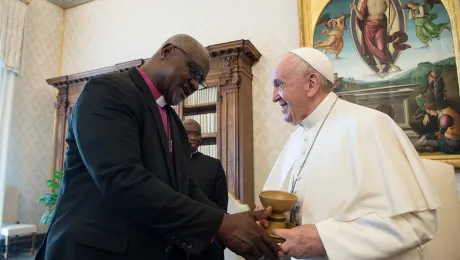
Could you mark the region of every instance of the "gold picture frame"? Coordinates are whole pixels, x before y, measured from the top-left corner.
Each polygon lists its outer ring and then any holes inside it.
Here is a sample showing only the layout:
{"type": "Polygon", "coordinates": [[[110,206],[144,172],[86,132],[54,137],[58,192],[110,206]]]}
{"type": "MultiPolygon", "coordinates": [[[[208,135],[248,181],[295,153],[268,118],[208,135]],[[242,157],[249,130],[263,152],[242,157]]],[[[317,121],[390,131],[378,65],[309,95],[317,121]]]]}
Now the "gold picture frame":
{"type": "MultiPolygon", "coordinates": [[[[331,0],[318,0],[314,1],[308,0],[298,0],[299,23],[300,35],[300,47],[313,47],[314,33],[316,23],[324,9],[331,0]]],[[[458,23],[460,22],[460,3],[456,0],[441,0],[448,13],[451,23],[456,63],[460,65],[460,36],[458,23]]],[[[460,168],[460,155],[452,155],[441,153],[435,153],[425,154],[426,153],[419,155],[423,158],[447,163],[457,168],[460,168]]],[[[459,81],[459,87],[460,85],[460,70],[457,66],[457,73],[459,81]]]]}

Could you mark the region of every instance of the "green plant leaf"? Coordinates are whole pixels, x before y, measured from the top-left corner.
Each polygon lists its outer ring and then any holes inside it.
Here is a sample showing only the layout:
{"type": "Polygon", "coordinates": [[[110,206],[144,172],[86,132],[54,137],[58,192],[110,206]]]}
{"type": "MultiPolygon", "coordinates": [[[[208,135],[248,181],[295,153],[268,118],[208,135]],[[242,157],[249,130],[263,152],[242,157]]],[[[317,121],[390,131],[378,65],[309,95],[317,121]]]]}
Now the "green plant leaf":
{"type": "Polygon", "coordinates": [[[53,189],[59,188],[60,186],[58,183],[52,180],[47,180],[47,187],[53,189]]]}
{"type": "Polygon", "coordinates": [[[49,215],[49,211],[47,210],[42,214],[41,221],[44,225],[45,224],[47,223],[47,219],[49,215]]]}
{"type": "Polygon", "coordinates": [[[64,174],[62,171],[55,171],[53,174],[54,179],[59,180],[61,180],[64,174]]]}
{"type": "Polygon", "coordinates": [[[38,202],[39,204],[43,204],[48,207],[49,206],[53,206],[55,205],[57,201],[58,195],[57,193],[48,193],[44,195],[43,194],[40,198],[39,196],[38,202]]]}
{"type": "Polygon", "coordinates": [[[39,197],[37,201],[39,205],[40,204],[45,202],[44,201],[46,200],[46,195],[43,195],[39,197]]]}
{"type": "Polygon", "coordinates": [[[44,203],[46,207],[47,205],[47,207],[54,206],[56,203],[56,198],[50,196],[50,197],[47,198],[44,203]]]}
{"type": "Polygon", "coordinates": [[[42,215],[40,222],[44,224],[49,224],[49,222],[50,222],[53,211],[52,211],[49,209],[47,209],[42,215]]]}
{"type": "Polygon", "coordinates": [[[55,208],[56,203],[59,195],[57,191],[55,190],[59,190],[60,184],[61,181],[64,175],[64,172],[60,171],[56,171],[54,172],[53,173],[53,180],[47,180],[46,184],[46,188],[47,187],[57,192],[49,192],[40,196],[37,200],[38,204],[43,204],[46,206],[46,210],[43,213],[40,220],[42,224],[49,224],[52,218],[55,208]]]}

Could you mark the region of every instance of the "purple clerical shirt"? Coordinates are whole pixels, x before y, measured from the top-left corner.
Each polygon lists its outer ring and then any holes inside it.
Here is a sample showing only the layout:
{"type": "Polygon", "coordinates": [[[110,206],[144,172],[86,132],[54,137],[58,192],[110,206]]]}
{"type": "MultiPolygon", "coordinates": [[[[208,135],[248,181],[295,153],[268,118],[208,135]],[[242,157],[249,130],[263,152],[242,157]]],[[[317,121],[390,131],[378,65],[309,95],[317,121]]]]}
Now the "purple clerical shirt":
{"type": "Polygon", "coordinates": [[[141,75],[148,86],[153,96],[156,101],[162,120],[165,131],[168,141],[169,141],[171,137],[169,136],[168,125],[168,120],[165,108],[163,107],[167,104],[166,103],[163,96],[162,95],[154,85],[152,82],[145,73],[140,68],[136,68],[141,75]]]}

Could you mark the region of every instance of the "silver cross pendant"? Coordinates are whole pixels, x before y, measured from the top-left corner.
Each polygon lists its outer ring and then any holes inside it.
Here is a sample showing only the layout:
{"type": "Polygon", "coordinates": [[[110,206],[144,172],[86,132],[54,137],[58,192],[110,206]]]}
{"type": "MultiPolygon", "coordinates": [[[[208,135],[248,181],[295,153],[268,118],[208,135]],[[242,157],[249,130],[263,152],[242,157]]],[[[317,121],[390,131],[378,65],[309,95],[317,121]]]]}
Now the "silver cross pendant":
{"type": "Polygon", "coordinates": [[[299,219],[297,215],[298,211],[300,207],[300,204],[298,203],[296,203],[292,209],[290,211],[290,223],[291,223],[297,226],[299,225],[299,219]]]}

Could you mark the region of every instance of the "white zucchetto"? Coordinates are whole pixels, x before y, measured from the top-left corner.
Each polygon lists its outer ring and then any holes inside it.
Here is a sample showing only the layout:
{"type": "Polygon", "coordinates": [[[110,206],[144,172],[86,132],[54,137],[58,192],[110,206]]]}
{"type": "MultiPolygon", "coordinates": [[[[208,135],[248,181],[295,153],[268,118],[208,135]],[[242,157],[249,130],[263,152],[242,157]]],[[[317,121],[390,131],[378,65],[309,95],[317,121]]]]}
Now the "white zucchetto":
{"type": "Polygon", "coordinates": [[[322,52],[314,48],[306,47],[302,48],[296,48],[290,52],[296,55],[307,63],[319,73],[327,79],[333,83],[334,83],[334,71],[331,63],[327,56],[322,52]]]}

